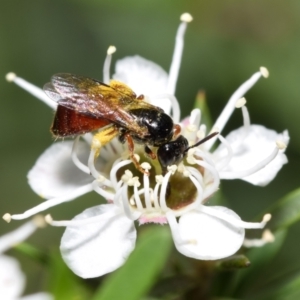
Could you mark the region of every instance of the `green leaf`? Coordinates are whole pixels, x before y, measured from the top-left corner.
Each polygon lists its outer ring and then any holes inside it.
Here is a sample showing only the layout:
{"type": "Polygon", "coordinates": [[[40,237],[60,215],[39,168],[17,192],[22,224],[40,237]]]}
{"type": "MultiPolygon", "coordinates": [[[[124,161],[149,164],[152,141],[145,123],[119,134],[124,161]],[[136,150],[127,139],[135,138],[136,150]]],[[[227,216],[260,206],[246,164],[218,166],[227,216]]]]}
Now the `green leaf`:
{"type": "Polygon", "coordinates": [[[267,244],[262,247],[252,248],[247,251],[247,256],[251,262],[251,266],[249,268],[239,271],[235,280],[235,287],[232,288],[232,290],[235,290],[235,295],[240,296],[243,292],[252,287],[257,280],[261,280],[261,276],[263,271],[266,267],[273,259],[279,251],[284,243],[287,232],[287,230],[282,230],[275,233],[275,241],[267,244]]]}
{"type": "Polygon", "coordinates": [[[270,299],[285,299],[285,300],[300,299],[300,273],[298,273],[294,278],[284,285],[277,290],[272,296],[272,298],[270,296],[270,299]]]}
{"type": "Polygon", "coordinates": [[[196,98],[194,105],[194,108],[197,108],[201,110],[201,123],[206,125],[209,130],[212,126],[212,120],[210,112],[207,104],[206,97],[204,90],[200,90],[197,95],[196,98]]]}
{"type": "Polygon", "coordinates": [[[34,246],[26,242],[22,242],[14,247],[14,249],[15,249],[21,253],[22,253],[34,260],[44,265],[48,263],[48,259],[49,259],[46,253],[34,246]]]}
{"type": "Polygon", "coordinates": [[[272,213],[272,218],[267,227],[274,231],[287,228],[300,220],[300,189],[297,189],[284,197],[272,206],[268,211],[272,213]]]}
{"type": "Polygon", "coordinates": [[[293,276],[292,276],[285,273],[281,274],[281,276],[277,277],[275,282],[270,282],[269,286],[265,286],[262,290],[261,288],[261,293],[256,294],[256,296],[257,300],[282,300],[280,299],[289,300],[296,300],[300,299],[300,276],[299,267],[297,271],[293,276]]]}
{"type": "Polygon", "coordinates": [[[167,258],[171,249],[172,241],[168,227],[155,226],[148,228],[139,236],[136,248],[123,266],[112,274],[104,281],[102,286],[96,293],[92,300],[110,300],[114,299],[131,300],[139,300],[146,294],[156,280],[158,275],[164,267],[167,258]]]}

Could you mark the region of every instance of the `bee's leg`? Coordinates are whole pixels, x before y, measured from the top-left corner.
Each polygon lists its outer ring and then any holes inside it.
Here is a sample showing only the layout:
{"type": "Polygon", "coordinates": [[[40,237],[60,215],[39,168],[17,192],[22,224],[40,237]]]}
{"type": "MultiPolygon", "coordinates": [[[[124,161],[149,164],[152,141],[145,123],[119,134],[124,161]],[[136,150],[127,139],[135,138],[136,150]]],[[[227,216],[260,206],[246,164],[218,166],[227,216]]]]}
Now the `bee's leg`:
{"type": "Polygon", "coordinates": [[[94,135],[92,142],[92,149],[95,150],[95,157],[99,156],[101,147],[102,147],[108,143],[119,134],[118,128],[116,126],[112,125],[105,128],[98,133],[94,135]]]}
{"type": "Polygon", "coordinates": [[[152,160],[156,159],[156,154],[146,145],[144,149],[145,149],[146,156],[147,154],[152,160]]]}
{"type": "Polygon", "coordinates": [[[128,144],[129,154],[130,152],[130,157],[134,164],[137,169],[141,172],[149,176],[149,172],[141,167],[141,166],[139,162],[134,154],[134,143],[132,138],[130,134],[129,133],[125,133],[127,134],[124,134],[124,138],[125,138],[128,144]]]}

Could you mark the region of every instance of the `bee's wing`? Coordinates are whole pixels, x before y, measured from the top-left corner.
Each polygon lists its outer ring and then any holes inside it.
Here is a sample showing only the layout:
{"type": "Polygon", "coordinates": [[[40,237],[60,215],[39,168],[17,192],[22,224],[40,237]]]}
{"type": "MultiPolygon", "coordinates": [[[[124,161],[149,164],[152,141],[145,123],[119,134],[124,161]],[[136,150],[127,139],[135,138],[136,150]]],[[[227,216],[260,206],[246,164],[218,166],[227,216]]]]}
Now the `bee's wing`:
{"type": "Polygon", "coordinates": [[[51,79],[51,83],[46,84],[44,88],[45,92],[53,99],[57,101],[59,105],[89,116],[96,118],[106,119],[138,134],[143,134],[145,130],[141,128],[137,123],[136,115],[135,116],[129,112],[133,108],[138,107],[140,100],[121,91],[94,79],[67,73],[61,73],[54,75],[51,79]]]}
{"type": "Polygon", "coordinates": [[[62,98],[60,94],[56,91],[52,83],[50,82],[46,84],[45,84],[43,88],[45,93],[46,93],[46,95],[56,102],[60,101],[61,99],[62,101],[62,98]]]}

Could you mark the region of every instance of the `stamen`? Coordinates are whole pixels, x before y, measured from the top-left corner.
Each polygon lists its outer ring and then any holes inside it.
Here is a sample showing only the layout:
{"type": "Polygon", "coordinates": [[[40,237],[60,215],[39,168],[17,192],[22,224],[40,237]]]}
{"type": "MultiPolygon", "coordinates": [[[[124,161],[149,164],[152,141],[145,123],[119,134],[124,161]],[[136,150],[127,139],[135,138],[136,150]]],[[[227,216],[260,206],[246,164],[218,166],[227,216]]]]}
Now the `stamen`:
{"type": "Polygon", "coordinates": [[[170,176],[172,175],[172,171],[170,169],[164,177],[163,182],[161,186],[159,201],[160,199],[160,206],[163,212],[165,212],[169,210],[169,209],[166,204],[166,198],[165,198],[170,176]]]}
{"type": "Polygon", "coordinates": [[[96,170],[95,166],[96,152],[98,151],[96,147],[92,147],[90,153],[88,160],[88,167],[90,172],[95,179],[104,176],[96,170]]]}
{"type": "Polygon", "coordinates": [[[112,200],[114,197],[114,193],[109,192],[104,190],[104,189],[99,186],[99,183],[96,179],[94,182],[93,180],[92,187],[93,185],[93,190],[107,200],[112,200]]]}
{"type": "Polygon", "coordinates": [[[109,46],[108,50],[107,51],[107,55],[104,63],[103,70],[103,79],[104,83],[109,84],[110,80],[110,68],[112,56],[112,54],[116,52],[116,47],[114,46],[109,46]]]}
{"type": "Polygon", "coordinates": [[[181,19],[182,23],[180,24],[176,34],[175,45],[173,56],[169,73],[168,85],[167,89],[168,93],[172,94],[173,96],[175,93],[176,85],[181,62],[182,55],[184,44],[184,35],[187,27],[187,23],[191,22],[192,21],[192,17],[190,14],[186,13],[181,16],[181,19]]]}
{"type": "Polygon", "coordinates": [[[137,209],[141,212],[145,211],[144,210],[144,209],[141,202],[139,190],[138,192],[138,187],[136,184],[134,187],[134,198],[136,203],[137,209]]]}
{"type": "Polygon", "coordinates": [[[124,160],[116,163],[112,168],[110,172],[110,181],[111,181],[114,188],[117,191],[118,184],[117,175],[118,170],[127,165],[133,162],[130,160],[124,160]]]}
{"type": "Polygon", "coordinates": [[[261,247],[268,243],[271,243],[275,241],[275,238],[271,231],[269,229],[265,229],[262,234],[262,238],[260,239],[245,239],[243,243],[243,246],[248,248],[255,247],[261,247]]]}
{"type": "Polygon", "coordinates": [[[171,116],[175,124],[180,122],[180,106],[178,101],[176,97],[172,94],[160,94],[158,95],[153,96],[150,98],[154,100],[157,99],[166,99],[166,98],[170,100],[171,104],[172,111],[172,115],[171,116]]]}
{"type": "Polygon", "coordinates": [[[221,163],[216,162],[216,166],[218,170],[219,171],[226,167],[230,162],[233,156],[233,151],[231,146],[227,140],[221,135],[219,133],[218,137],[221,143],[225,144],[224,145],[227,149],[228,153],[225,159],[221,160],[221,163]]]}
{"type": "Polygon", "coordinates": [[[191,124],[195,126],[197,127],[195,128],[198,128],[200,124],[201,117],[201,113],[200,109],[193,109],[190,115],[189,122],[191,124]]]}
{"type": "Polygon", "coordinates": [[[18,228],[0,237],[0,254],[4,252],[14,246],[22,242],[28,238],[37,228],[43,227],[45,226],[45,222],[43,222],[43,218],[40,217],[42,216],[35,216],[37,217],[24,224],[18,228]]]}
{"type": "MultiPolygon", "coordinates": [[[[252,88],[257,81],[261,78],[262,74],[261,72],[257,72],[254,74],[236,90],[230,98],[219,117],[213,127],[217,127],[219,132],[221,132],[229,119],[235,108],[236,101],[244,96],[246,92],[252,88]]],[[[209,150],[213,145],[217,138],[213,138],[206,143],[206,147],[207,146],[209,150]]]]}
{"type": "MultiPolygon", "coordinates": [[[[156,182],[158,183],[155,186],[153,194],[154,206],[155,210],[158,210],[156,211],[160,210],[160,208],[158,198],[158,194],[159,188],[161,184],[161,183],[156,182]]],[[[160,175],[159,175],[159,176],[163,177],[160,175]]]]}
{"type": "Polygon", "coordinates": [[[81,170],[85,173],[90,174],[90,169],[80,161],[77,155],[78,144],[79,142],[80,136],[77,136],[75,139],[73,144],[71,156],[74,164],[81,170]]]}
{"type": "Polygon", "coordinates": [[[13,82],[31,94],[36,97],[47,105],[53,109],[56,109],[57,105],[57,103],[49,98],[42,89],[34,85],[19,77],[15,74],[11,72],[6,75],[6,80],[9,82],[13,82]]]}
{"type": "Polygon", "coordinates": [[[11,219],[16,220],[20,220],[25,219],[31,216],[41,212],[51,207],[67,202],[74,200],[81,196],[90,192],[94,189],[93,188],[92,183],[85,185],[75,189],[71,192],[70,192],[66,195],[63,196],[50,199],[26,211],[22,214],[17,214],[11,215],[11,219]]]}
{"type": "Polygon", "coordinates": [[[219,173],[221,179],[238,179],[246,177],[251,175],[257,172],[262,169],[266,166],[273,160],[274,160],[279,152],[279,148],[277,147],[276,147],[269,156],[264,159],[251,168],[247,170],[243,170],[234,172],[233,171],[227,172],[226,171],[222,172],[219,173]]]}
{"type": "Polygon", "coordinates": [[[131,208],[129,204],[128,193],[128,185],[125,183],[122,188],[121,198],[122,198],[123,207],[125,215],[131,220],[135,220],[135,217],[131,210],[131,208]]]}
{"type": "MultiPolygon", "coordinates": [[[[204,169],[209,171],[210,172],[213,179],[212,184],[208,186],[207,184],[205,189],[203,195],[203,199],[205,199],[207,198],[217,191],[220,184],[220,179],[219,174],[216,169],[211,162],[207,162],[203,160],[198,160],[196,159],[195,161],[198,165],[203,167],[204,169]]],[[[201,155],[203,159],[204,157],[203,152],[202,155],[201,154],[201,152],[198,148],[197,151],[198,152],[200,157],[201,155]]]]}
{"type": "MultiPolygon", "coordinates": [[[[144,193],[146,209],[149,210],[153,210],[150,198],[150,192],[149,188],[150,188],[149,176],[145,174],[143,176],[144,189],[144,193]]],[[[149,170],[151,168],[150,164],[149,165],[150,168],[148,168],[145,170],[149,170]]],[[[145,169],[144,167],[142,166],[144,169],[145,169]]]]}
{"type": "Polygon", "coordinates": [[[247,222],[243,221],[225,213],[222,211],[217,210],[212,207],[201,205],[197,208],[197,210],[207,214],[223,220],[236,227],[248,229],[258,229],[263,228],[270,219],[270,214],[266,214],[261,222],[247,222]]]}
{"type": "Polygon", "coordinates": [[[242,109],[243,121],[245,132],[246,135],[248,131],[249,131],[250,127],[250,116],[248,110],[246,106],[244,106],[240,109],[242,109]]]}
{"type": "Polygon", "coordinates": [[[50,214],[46,215],[45,218],[46,221],[49,225],[57,227],[62,227],[77,226],[81,226],[100,222],[115,216],[116,215],[115,211],[110,211],[112,212],[107,212],[104,214],[99,214],[99,215],[83,219],[75,220],[67,220],[57,221],[53,220],[53,219],[50,214]]]}

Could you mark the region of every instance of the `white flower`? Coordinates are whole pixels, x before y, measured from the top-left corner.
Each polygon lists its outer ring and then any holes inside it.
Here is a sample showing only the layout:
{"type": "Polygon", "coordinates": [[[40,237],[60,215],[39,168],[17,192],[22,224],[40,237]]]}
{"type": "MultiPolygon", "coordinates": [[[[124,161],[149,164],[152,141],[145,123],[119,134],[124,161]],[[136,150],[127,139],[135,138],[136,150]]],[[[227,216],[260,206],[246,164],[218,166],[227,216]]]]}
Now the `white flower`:
{"type": "Polygon", "coordinates": [[[44,226],[45,223],[43,218],[37,216],[32,220],[26,223],[17,229],[5,235],[0,237],[0,291],[1,299],[6,300],[16,300],[20,299],[33,300],[50,300],[54,298],[46,293],[40,293],[29,295],[22,298],[21,295],[25,287],[25,282],[26,280],[24,275],[20,268],[19,264],[17,260],[11,257],[5,255],[2,253],[10,248],[23,241],[27,238],[39,227],[44,226]]]}
{"type": "MultiPolygon", "coordinates": [[[[218,190],[220,179],[230,179],[239,178],[262,186],[270,181],[286,161],[284,149],[288,141],[287,131],[280,135],[259,125],[251,125],[245,101],[240,99],[257,81],[263,74],[266,78],[266,69],[261,68],[233,94],[211,131],[221,132],[236,106],[241,107],[244,119],[244,126],[231,133],[225,138],[220,134],[203,144],[189,150],[186,158],[178,165],[169,166],[163,174],[158,161],[145,158],[144,150],[136,144],[135,150],[141,159],[141,166],[150,172],[150,176],[138,172],[129,158],[127,148],[116,139],[101,148],[100,157],[95,161],[96,149],[90,147],[93,138],[90,133],[82,137],[85,141],[76,138],[74,143],[67,141],[55,143],[42,154],[28,175],[29,183],[34,191],[48,200],[22,214],[10,216],[14,219],[23,219],[58,204],[70,201],[90,191],[95,191],[105,198],[109,203],[87,209],[70,221],[53,221],[49,215],[46,220],[54,226],[67,226],[61,242],[62,256],[70,268],[78,275],[85,278],[100,276],[114,270],[123,264],[135,246],[136,237],[135,220],[142,224],[149,222],[170,225],[176,249],[185,255],[193,258],[211,260],[223,258],[233,254],[243,245],[245,228],[263,228],[271,216],[266,214],[261,223],[250,223],[242,221],[236,213],[225,207],[204,205],[210,197],[218,190]],[[221,142],[215,151],[209,152],[217,137],[221,142]]],[[[113,78],[120,80],[132,87],[137,94],[142,93],[149,102],[163,107],[166,113],[170,112],[175,124],[180,121],[180,108],[174,95],[182,54],[184,33],[191,16],[184,14],[177,33],[173,59],[169,74],[153,63],[138,56],[129,57],[117,62],[116,73],[113,78]]],[[[206,126],[201,123],[200,110],[193,110],[190,117],[181,122],[182,134],[192,146],[206,135],[206,126]]],[[[9,74],[8,78],[34,94],[49,105],[48,101],[38,88],[30,86],[22,79],[13,74],[9,74]]],[[[104,82],[109,83],[109,68],[112,54],[116,49],[110,46],[104,66],[104,82]]]]}

